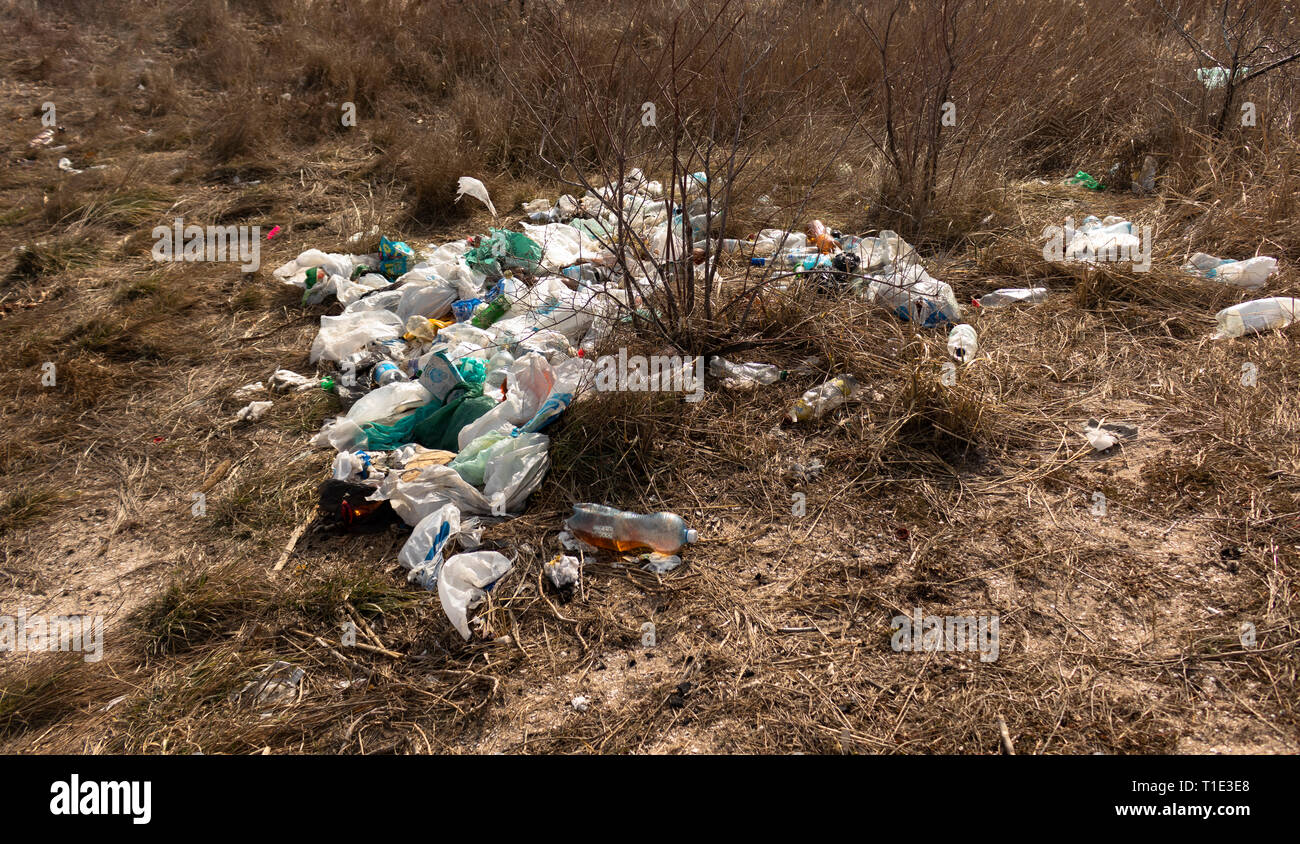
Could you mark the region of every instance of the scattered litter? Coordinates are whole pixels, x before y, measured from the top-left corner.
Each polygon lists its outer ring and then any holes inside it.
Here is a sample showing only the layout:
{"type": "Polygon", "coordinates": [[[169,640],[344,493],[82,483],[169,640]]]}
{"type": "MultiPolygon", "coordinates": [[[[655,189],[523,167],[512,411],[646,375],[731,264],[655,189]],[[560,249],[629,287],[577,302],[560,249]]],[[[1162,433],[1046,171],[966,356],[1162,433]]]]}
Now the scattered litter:
{"type": "Polygon", "coordinates": [[[268,241],[272,239],[281,232],[281,226],[277,225],[270,230],[266,236],[266,238],[268,241]]]}
{"type": "Polygon", "coordinates": [[[301,692],[301,683],[306,671],[285,661],[276,661],[262,670],[260,678],[249,682],[230,696],[231,700],[242,705],[255,707],[279,705],[297,699],[301,692]]]}
{"type": "Polygon", "coordinates": [[[576,712],[583,713],[587,712],[590,704],[588,698],[584,696],[576,696],[571,700],[570,705],[576,712]]]}
{"type": "Polygon", "coordinates": [[[1202,253],[1195,253],[1182,269],[1206,278],[1247,289],[1258,289],[1263,287],[1269,277],[1277,272],[1277,258],[1260,256],[1240,261],[1229,259],[1222,259],[1202,253]]]}
{"type": "MultiPolygon", "coordinates": [[[[1229,69],[1222,66],[1202,67],[1196,70],[1198,80],[1202,82],[1208,90],[1212,90],[1223,87],[1227,82],[1229,74],[1229,69]]],[[[1239,67],[1234,75],[1234,79],[1238,80],[1244,75],[1250,72],[1250,67],[1239,67]]]]}
{"type": "Polygon", "coordinates": [[[562,554],[558,554],[543,565],[543,571],[556,589],[561,591],[575,587],[579,580],[581,564],[578,558],[562,554]]]}
{"type": "Polygon", "coordinates": [[[305,377],[289,370],[277,369],[269,379],[269,386],[272,391],[279,392],[287,392],[291,390],[301,392],[313,389],[319,386],[319,380],[305,377]]]}
{"type": "Polygon", "coordinates": [[[233,397],[241,400],[266,391],[266,387],[263,382],[259,381],[242,386],[234,391],[233,397]]]}
{"type": "Polygon", "coordinates": [[[455,201],[458,202],[463,196],[468,195],[481,201],[488,209],[492,216],[496,217],[497,213],[486,188],[482,181],[471,177],[460,177],[458,181],[458,189],[455,201]]]}
{"type": "Polygon", "coordinates": [[[722,381],[724,386],[729,389],[751,389],[760,385],[769,385],[785,379],[788,373],[772,365],[759,363],[750,363],[736,364],[715,356],[709,361],[709,373],[722,381]]]}
{"type": "Polygon", "coordinates": [[[255,401],[238,411],[235,422],[255,422],[259,421],[273,405],[273,401],[255,401]]]}
{"type": "Polygon", "coordinates": [[[638,557],[637,562],[642,563],[642,569],[660,574],[670,572],[682,564],[681,556],[656,553],[648,553],[638,557]]]}
{"type": "Polygon", "coordinates": [[[973,304],[985,308],[995,308],[1024,303],[1038,303],[1046,300],[1049,293],[1048,288],[1040,287],[1036,288],[1001,288],[976,299],[972,300],[973,304]]]}
{"type": "Polygon", "coordinates": [[[967,324],[961,324],[953,327],[950,332],[947,345],[950,356],[959,363],[969,363],[976,355],[978,348],[976,332],[973,327],[967,324]]]}
{"type": "Polygon", "coordinates": [[[445,562],[437,579],[437,589],[443,609],[455,628],[466,641],[470,638],[466,612],[486,598],[486,591],[510,570],[511,562],[503,555],[494,551],[477,551],[456,555],[445,562]]]}
{"type": "Polygon", "coordinates": [[[79,174],[85,171],[73,167],[71,160],[65,157],[64,158],[60,158],[57,164],[57,168],[61,171],[73,174],[79,174]]]}
{"type": "Polygon", "coordinates": [[[1139,433],[1137,427],[1121,423],[1103,423],[1094,418],[1088,420],[1083,433],[1095,451],[1104,451],[1110,448],[1122,439],[1135,439],[1139,433]]]}
{"type": "Polygon", "coordinates": [[[794,480],[807,482],[817,480],[826,466],[821,459],[814,457],[805,464],[797,463],[791,464],[788,474],[794,480]]]}
{"type": "Polygon", "coordinates": [[[610,551],[625,552],[645,548],[664,554],[674,554],[685,545],[696,543],[697,531],[687,528],[683,519],[674,513],[662,512],[651,514],[641,514],[592,503],[574,504],[574,513],[565,521],[565,526],[574,536],[590,545],[610,551]]]}
{"type": "Polygon", "coordinates": [[[834,378],[819,387],[806,391],[787,414],[787,419],[792,422],[802,422],[820,418],[833,409],[843,404],[860,390],[856,378],[850,375],[842,375],[834,378]]]}
{"type": "Polygon", "coordinates": [[[1099,183],[1096,179],[1087,173],[1079,170],[1073,177],[1070,177],[1066,180],[1067,184],[1076,185],[1081,185],[1090,190],[1099,191],[1104,189],[1104,186],[1099,183]]]}
{"type": "Polygon", "coordinates": [[[1241,337],[1248,333],[1260,333],[1271,330],[1285,328],[1294,322],[1300,314],[1300,299],[1285,297],[1274,297],[1249,301],[1223,309],[1215,315],[1217,329],[1211,339],[1220,339],[1241,337]]]}
{"type": "Polygon", "coordinates": [[[29,141],[29,146],[33,148],[48,146],[52,143],[55,132],[55,128],[46,128],[39,133],[29,141]]]}

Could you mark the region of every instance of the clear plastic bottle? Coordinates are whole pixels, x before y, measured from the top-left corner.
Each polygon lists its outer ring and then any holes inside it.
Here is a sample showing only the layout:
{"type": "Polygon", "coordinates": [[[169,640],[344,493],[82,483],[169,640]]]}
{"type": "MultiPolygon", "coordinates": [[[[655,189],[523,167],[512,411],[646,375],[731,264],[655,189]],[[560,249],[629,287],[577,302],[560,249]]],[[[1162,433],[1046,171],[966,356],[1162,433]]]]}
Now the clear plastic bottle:
{"type": "Polygon", "coordinates": [[[591,545],[613,551],[624,552],[647,548],[663,554],[675,554],[683,545],[697,542],[696,530],[687,528],[683,519],[674,513],[667,512],[640,514],[593,503],[574,504],[574,512],[564,525],[578,538],[591,545]]]}
{"type": "Polygon", "coordinates": [[[500,349],[490,358],[487,364],[487,371],[485,383],[488,388],[498,389],[506,379],[509,368],[514,362],[514,358],[508,350],[500,349]]]}
{"type": "Polygon", "coordinates": [[[1047,297],[1049,292],[1048,288],[1041,287],[1037,288],[1004,288],[996,290],[983,296],[976,300],[979,306],[989,308],[1001,307],[1018,303],[1038,303],[1044,301],[1047,297]]]}
{"type": "Polygon", "coordinates": [[[709,363],[709,373],[718,379],[734,381],[739,386],[768,385],[784,379],[788,372],[775,366],[768,364],[750,362],[746,363],[734,363],[719,357],[713,357],[709,363]]]}
{"type": "Polygon", "coordinates": [[[372,371],[372,377],[376,384],[382,387],[397,381],[408,381],[408,377],[397,364],[390,361],[381,361],[375,365],[372,371]]]}
{"type": "Polygon", "coordinates": [[[841,405],[859,390],[857,379],[850,375],[842,375],[834,378],[817,388],[805,392],[788,413],[788,417],[791,421],[796,422],[819,418],[832,409],[841,405]]]}

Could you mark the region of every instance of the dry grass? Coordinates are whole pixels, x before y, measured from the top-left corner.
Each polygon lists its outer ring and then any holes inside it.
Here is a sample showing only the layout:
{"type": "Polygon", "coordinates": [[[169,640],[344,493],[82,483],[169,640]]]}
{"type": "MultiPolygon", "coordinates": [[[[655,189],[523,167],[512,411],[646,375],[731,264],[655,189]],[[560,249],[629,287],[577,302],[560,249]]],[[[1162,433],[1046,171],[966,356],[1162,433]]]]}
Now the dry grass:
{"type": "MultiPolygon", "coordinates": [[[[0,265],[0,340],[15,364],[0,376],[0,597],[36,612],[102,612],[108,625],[103,663],[61,655],[15,659],[0,674],[0,749],[10,752],[647,752],[996,753],[1000,716],[1021,753],[1294,752],[1300,739],[1296,668],[1300,418],[1290,398],[1300,386],[1292,332],[1210,343],[1213,312],[1249,296],[1178,271],[1189,252],[1277,255],[1283,268],[1266,295],[1297,294],[1296,192],[1300,155],[1285,85],[1259,87],[1266,126],[1211,140],[1201,118],[1214,110],[1153,18],[1112,3],[1085,40],[1053,3],[1005,3],[1002,14],[1036,14],[1045,26],[1029,57],[1009,65],[983,120],[959,127],[934,209],[913,241],[962,302],[1001,286],[1045,285],[1054,293],[1042,306],[972,313],[982,350],[949,387],[941,382],[945,340],[855,300],[794,286],[764,291],[743,319],[692,322],[678,340],[691,351],[774,363],[792,371],[788,381],[747,393],[710,388],[698,404],[668,394],[593,394],[576,403],[552,430],[552,469],[522,517],[488,526],[484,541],[514,557],[514,567],[479,611],[470,643],[451,631],[435,596],[408,587],[395,560],[405,532],[340,537],[310,526],[279,573],[273,570],[293,529],[307,521],[329,458],[305,443],[338,405],[322,392],[283,396],[260,425],[234,427],[234,389],[282,367],[310,374],[306,353],[324,306],[304,311],[268,270],[311,245],[333,251],[373,225],[423,244],[485,231],[490,219],[478,205],[449,204],[457,176],[485,177],[501,210],[562,187],[538,156],[540,123],[574,116],[556,68],[511,59],[494,45],[517,42],[520,57],[548,42],[540,11],[372,0],[352,3],[196,3],[179,19],[164,4],[70,3],[66,15],[5,12],[6,143],[29,156],[0,175],[3,232],[23,248],[0,265]],[[677,571],[656,576],[629,560],[591,559],[574,594],[557,595],[539,572],[574,501],[680,512],[702,537],[677,571]],[[179,215],[202,223],[284,226],[251,279],[230,265],[155,265],[140,231],[179,215]],[[1087,214],[1118,213],[1157,232],[1152,271],[1045,263],[1039,232],[1087,214]],[[999,615],[1001,655],[894,653],[889,620],[916,607],[932,615],[999,615]],[[1065,171],[1125,169],[1151,150],[1162,160],[1158,195],[1146,198],[1059,185],[1065,171]],[[813,425],[779,424],[799,392],[848,371],[864,386],[856,402],[813,425]],[[231,698],[276,659],[308,670],[298,699],[273,708],[231,698]],[[1090,416],[1139,425],[1139,439],[1096,456],[1079,432],[1090,416]],[[65,152],[26,152],[48,97],[60,104],[65,152]],[[61,156],[106,170],[66,176],[54,168],[61,156]],[[339,102],[358,105],[356,129],[337,124],[339,102]],[[347,621],[358,622],[358,648],[339,644],[347,621]],[[39,386],[44,363],[56,364],[57,387],[39,386]],[[1258,647],[1239,643],[1243,622],[1255,624],[1258,647]],[[641,646],[644,623],[655,624],[657,645],[641,646]],[[1242,384],[1242,364],[1257,366],[1258,384],[1242,384]],[[593,701],[587,714],[567,706],[580,693],[593,701]],[[1109,501],[1104,518],[1090,512],[1098,491],[1109,501]],[[207,515],[190,515],[202,489],[207,515]]],[[[767,133],[752,138],[752,167],[736,184],[729,234],[818,217],[848,232],[897,224],[876,150],[859,134],[877,70],[860,49],[823,50],[828,35],[856,44],[856,22],[777,2],[781,37],[755,12],[715,56],[693,55],[681,113],[709,115],[712,92],[754,44],[777,44],[750,91],[767,133]]],[[[682,43],[704,31],[716,6],[655,1],[629,15],[606,4],[571,3],[559,20],[603,84],[587,110],[647,98],[645,68],[613,60],[617,32],[648,55],[663,47],[661,22],[683,12],[682,43]]],[[[567,123],[581,148],[600,151],[600,121],[567,123]]],[[[657,340],[623,333],[610,342],[656,353],[657,340]]],[[[979,63],[961,84],[974,91],[993,65],[979,63]]],[[[746,122],[720,110],[719,135],[746,122]]]]}

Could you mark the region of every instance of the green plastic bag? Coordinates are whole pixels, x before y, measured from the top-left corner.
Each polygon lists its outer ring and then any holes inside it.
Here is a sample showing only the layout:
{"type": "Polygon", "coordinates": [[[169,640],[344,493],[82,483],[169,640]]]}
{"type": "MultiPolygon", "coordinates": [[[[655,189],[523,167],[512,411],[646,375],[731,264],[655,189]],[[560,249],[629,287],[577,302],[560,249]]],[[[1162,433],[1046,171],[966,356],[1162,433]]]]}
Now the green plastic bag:
{"type": "Polygon", "coordinates": [[[482,395],[482,384],[464,384],[448,395],[448,401],[440,405],[434,401],[399,419],[391,425],[372,423],[363,426],[367,447],[372,450],[391,450],[409,443],[417,443],[428,448],[456,452],[459,448],[457,438],[460,430],[491,410],[498,403],[495,397],[482,395]]]}
{"type": "Polygon", "coordinates": [[[1090,190],[1099,191],[1104,189],[1104,186],[1099,183],[1095,178],[1082,171],[1078,171],[1075,176],[1068,179],[1066,183],[1081,185],[1090,190]]]}
{"type": "Polygon", "coordinates": [[[480,245],[465,253],[465,261],[472,270],[494,277],[499,277],[505,269],[524,269],[535,272],[539,269],[543,251],[542,246],[523,233],[494,228],[490,230],[490,237],[482,240],[480,245]]]}
{"type": "Polygon", "coordinates": [[[493,454],[493,446],[511,438],[508,433],[495,431],[482,435],[471,442],[448,464],[469,484],[480,488],[483,484],[488,461],[493,454]]]}

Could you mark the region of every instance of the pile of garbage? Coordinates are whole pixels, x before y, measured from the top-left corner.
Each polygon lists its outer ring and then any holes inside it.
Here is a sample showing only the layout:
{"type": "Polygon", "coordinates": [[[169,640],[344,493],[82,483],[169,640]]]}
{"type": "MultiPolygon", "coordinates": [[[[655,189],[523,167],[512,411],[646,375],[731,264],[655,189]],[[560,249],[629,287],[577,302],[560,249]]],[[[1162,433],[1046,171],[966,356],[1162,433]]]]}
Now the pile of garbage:
{"type": "MultiPolygon", "coordinates": [[[[768,228],[747,241],[713,240],[720,211],[708,199],[706,173],[690,174],[680,203],[665,198],[663,186],[633,169],[622,182],[591,190],[580,200],[568,195],[525,203],[519,229],[491,228],[486,234],[420,248],[382,236],[377,254],[347,254],[308,249],[272,273],[301,292],[303,306],[337,301],[343,311],[322,317],[309,357],[327,374],[323,381],[285,371],[236,391],[241,398],[320,387],[337,394],[343,413],[326,421],[312,444],[336,451],[332,476],[320,489],[323,515],[350,532],[381,530],[400,522],[413,528],[398,557],[411,582],[436,592],[453,627],[468,640],[468,612],[513,565],[509,557],[481,547],[485,523],[519,514],[550,466],[548,427],[592,386],[596,372],[595,348],[614,325],[665,283],[672,262],[699,263],[704,252],[748,252],[749,264],[792,269],[924,326],[959,323],[960,309],[950,286],[929,276],[912,247],[892,231],[873,237],[845,236],[814,220],[803,233],[768,228]],[[692,254],[678,254],[689,241],[692,254]]],[[[558,590],[573,588],[587,553],[649,551],[639,559],[652,571],[669,571],[681,562],[677,552],[697,539],[676,514],[629,514],[595,504],[578,504],[559,538],[565,550],[543,568],[558,590]]],[[[792,424],[818,418],[859,392],[853,376],[843,375],[805,393],[787,414],[792,424]]],[[[726,388],[743,389],[784,380],[787,373],[769,365],[712,359],[709,369],[726,388]]],[[[977,347],[968,325],[950,344],[957,360],[970,360],[977,347]]],[[[481,181],[462,178],[459,196],[473,196],[497,213],[481,181]]],[[[255,422],[272,404],[255,400],[240,412],[240,421],[255,422]]],[[[1003,291],[1008,302],[1038,298],[1003,291]]]]}
{"type": "MultiPolygon", "coordinates": [[[[513,565],[504,554],[480,548],[484,520],[517,516],[548,470],[550,441],[544,430],[591,386],[597,367],[590,354],[622,312],[642,305],[637,293],[662,284],[658,262],[671,253],[669,239],[690,225],[693,237],[706,237],[712,218],[689,190],[685,209],[675,210],[662,199],[662,186],[633,171],[619,191],[609,186],[578,201],[568,196],[525,204],[522,231],[493,228],[485,235],[419,248],[381,237],[377,254],[340,254],[310,248],[272,273],[301,291],[304,306],[337,300],[343,312],[323,317],[309,359],[331,371],[321,382],[279,370],[268,385],[258,382],[238,389],[238,397],[319,386],[338,395],[344,414],[326,421],[312,444],[336,450],[332,477],[321,486],[320,507],[325,516],[351,532],[381,530],[400,521],[413,528],[398,557],[411,582],[436,592],[449,619],[463,638],[470,638],[467,613],[513,565]],[[611,199],[622,192],[624,229],[641,238],[648,261],[635,263],[630,271],[646,273],[629,284],[611,250],[617,230],[611,199]]],[[[673,513],[642,515],[579,503],[560,540],[579,557],[559,556],[545,570],[559,590],[574,585],[585,553],[648,549],[647,568],[666,572],[681,561],[676,552],[696,538],[673,513]]],[[[461,193],[479,198],[495,212],[481,181],[461,180],[461,193]]],[[[256,421],[272,404],[256,400],[240,412],[240,420],[256,421]]],[[[707,183],[703,173],[689,179],[698,188],[707,183]]]]}
{"type": "Polygon", "coordinates": [[[929,327],[960,322],[961,311],[951,286],[928,275],[915,249],[893,231],[883,231],[874,237],[861,237],[830,230],[819,220],[813,220],[803,232],[788,232],[778,229],[761,230],[750,246],[752,250],[751,265],[784,268],[798,275],[811,275],[824,287],[858,296],[887,309],[903,320],[929,327]]]}

